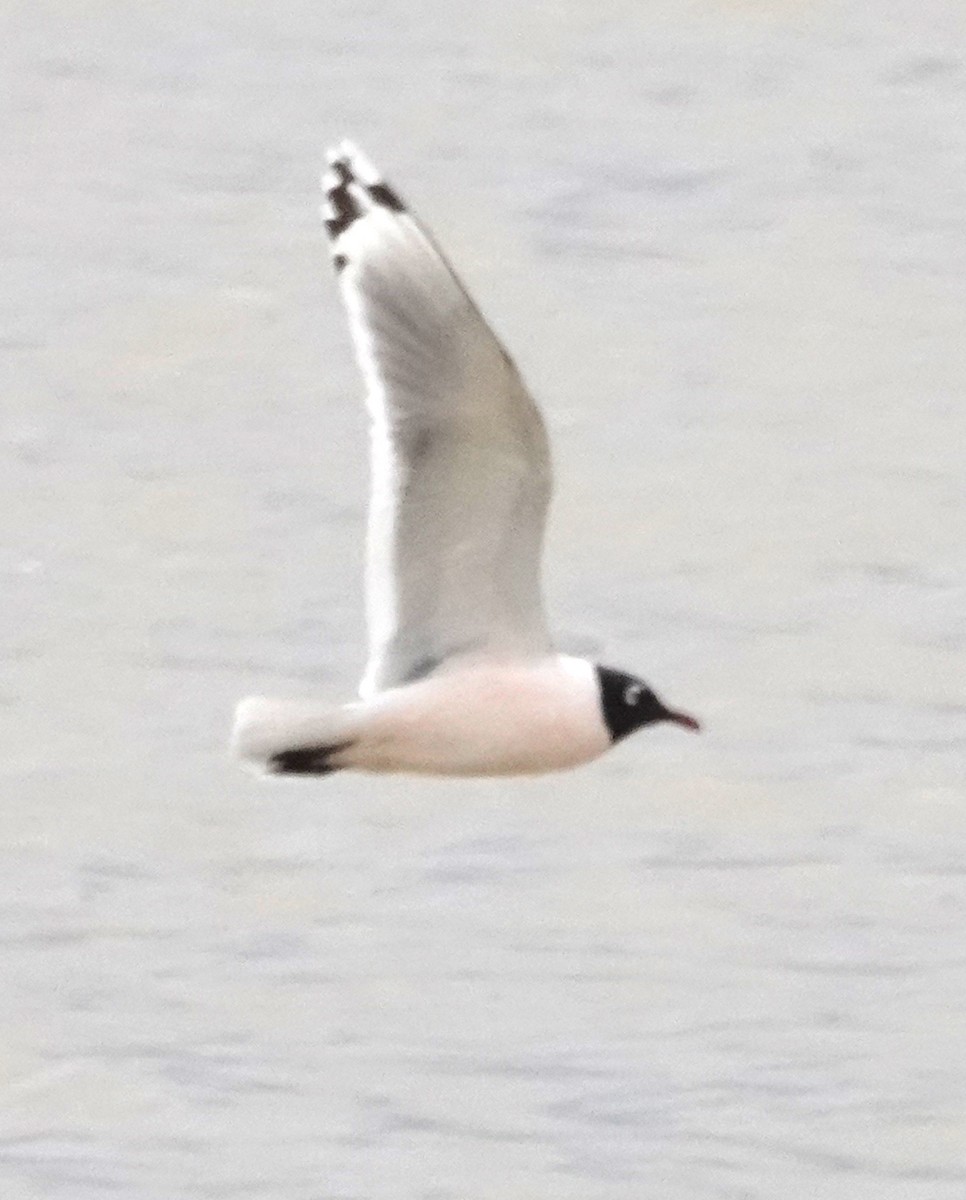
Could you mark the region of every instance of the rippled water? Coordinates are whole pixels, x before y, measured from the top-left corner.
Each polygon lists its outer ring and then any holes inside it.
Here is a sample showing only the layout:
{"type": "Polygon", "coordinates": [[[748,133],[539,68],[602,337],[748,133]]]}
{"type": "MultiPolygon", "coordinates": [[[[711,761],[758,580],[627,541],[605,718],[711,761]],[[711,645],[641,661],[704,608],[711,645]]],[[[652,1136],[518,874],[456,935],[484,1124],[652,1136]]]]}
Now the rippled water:
{"type": "Polygon", "coordinates": [[[68,4],[10,7],[0,40],[7,122],[0,148],[6,215],[0,237],[0,730],[2,924],[0,1181],[17,1200],[396,1200],[775,1200],[960,1200],[966,1193],[966,574],[963,503],[966,264],[966,19],[953,3],[839,4],[741,0],[531,7],[499,2],[463,14],[446,4],[68,4]],[[349,695],[361,665],[360,556],[365,444],[357,376],[320,239],[315,176],[324,144],[348,132],[368,148],[438,231],[525,369],[552,426],[560,483],[550,547],[550,595],[566,644],[644,673],[672,700],[707,719],[702,740],[658,730],[578,774],[526,783],[457,783],[339,778],[306,785],[259,787],[224,762],[223,741],[234,698],[251,691],[349,695]]]}

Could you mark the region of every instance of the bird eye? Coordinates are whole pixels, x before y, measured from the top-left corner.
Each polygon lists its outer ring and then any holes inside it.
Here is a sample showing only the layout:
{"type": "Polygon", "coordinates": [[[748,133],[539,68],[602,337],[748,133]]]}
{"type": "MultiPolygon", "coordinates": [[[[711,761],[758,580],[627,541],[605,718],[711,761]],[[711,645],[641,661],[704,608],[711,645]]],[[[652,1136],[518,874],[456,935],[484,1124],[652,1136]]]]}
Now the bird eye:
{"type": "Polygon", "coordinates": [[[629,706],[635,706],[639,702],[642,691],[641,685],[637,684],[631,684],[625,689],[624,698],[625,703],[629,706]]]}

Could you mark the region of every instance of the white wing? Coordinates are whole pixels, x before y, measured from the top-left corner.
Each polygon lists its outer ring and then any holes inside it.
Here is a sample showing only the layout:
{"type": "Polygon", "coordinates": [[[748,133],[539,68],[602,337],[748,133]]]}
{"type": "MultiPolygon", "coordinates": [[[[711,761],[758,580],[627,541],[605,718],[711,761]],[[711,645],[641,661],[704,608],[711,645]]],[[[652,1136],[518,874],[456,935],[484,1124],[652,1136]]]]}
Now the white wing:
{"type": "Polygon", "coordinates": [[[392,190],[357,151],[345,144],[331,156],[324,182],[327,200],[323,211],[346,304],[357,356],[367,384],[372,440],[372,489],[368,536],[367,591],[370,655],[360,692],[364,695],[419,678],[458,654],[540,654],[550,648],[540,591],[540,560],[551,476],[547,435],[540,415],[515,367],[437,247],[392,190]]]}

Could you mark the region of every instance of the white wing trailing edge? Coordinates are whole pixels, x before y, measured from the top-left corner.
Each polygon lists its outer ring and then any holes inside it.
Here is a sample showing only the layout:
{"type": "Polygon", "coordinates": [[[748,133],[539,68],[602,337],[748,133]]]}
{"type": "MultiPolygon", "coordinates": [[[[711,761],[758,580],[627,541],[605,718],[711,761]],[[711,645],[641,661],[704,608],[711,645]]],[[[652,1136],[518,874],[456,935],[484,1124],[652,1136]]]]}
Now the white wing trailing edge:
{"type": "Polygon", "coordinates": [[[540,578],[544,524],[552,486],[549,447],[542,419],[517,370],[438,248],[395,192],[361,154],[345,142],[329,156],[323,214],[344,297],[357,357],[367,385],[372,439],[372,472],[366,579],[370,656],[361,688],[364,696],[415,680],[465,656],[537,656],[552,649],[541,598],[540,578]]]}

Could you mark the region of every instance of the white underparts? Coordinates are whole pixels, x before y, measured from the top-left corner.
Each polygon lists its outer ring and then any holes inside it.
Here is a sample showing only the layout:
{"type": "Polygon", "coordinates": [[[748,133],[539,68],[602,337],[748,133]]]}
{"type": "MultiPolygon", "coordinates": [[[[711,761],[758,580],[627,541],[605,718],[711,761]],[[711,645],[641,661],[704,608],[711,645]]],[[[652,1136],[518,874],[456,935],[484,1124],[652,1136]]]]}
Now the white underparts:
{"type": "Polygon", "coordinates": [[[573,767],[599,756],[611,743],[602,719],[598,689],[593,665],[564,655],[520,661],[491,661],[455,666],[405,687],[392,689],[363,702],[336,709],[305,702],[277,702],[253,697],[238,706],[233,743],[235,753],[252,767],[271,770],[271,757],[284,751],[305,747],[339,746],[329,760],[333,768],[385,773],[398,772],[458,776],[535,774],[573,767]]]}

